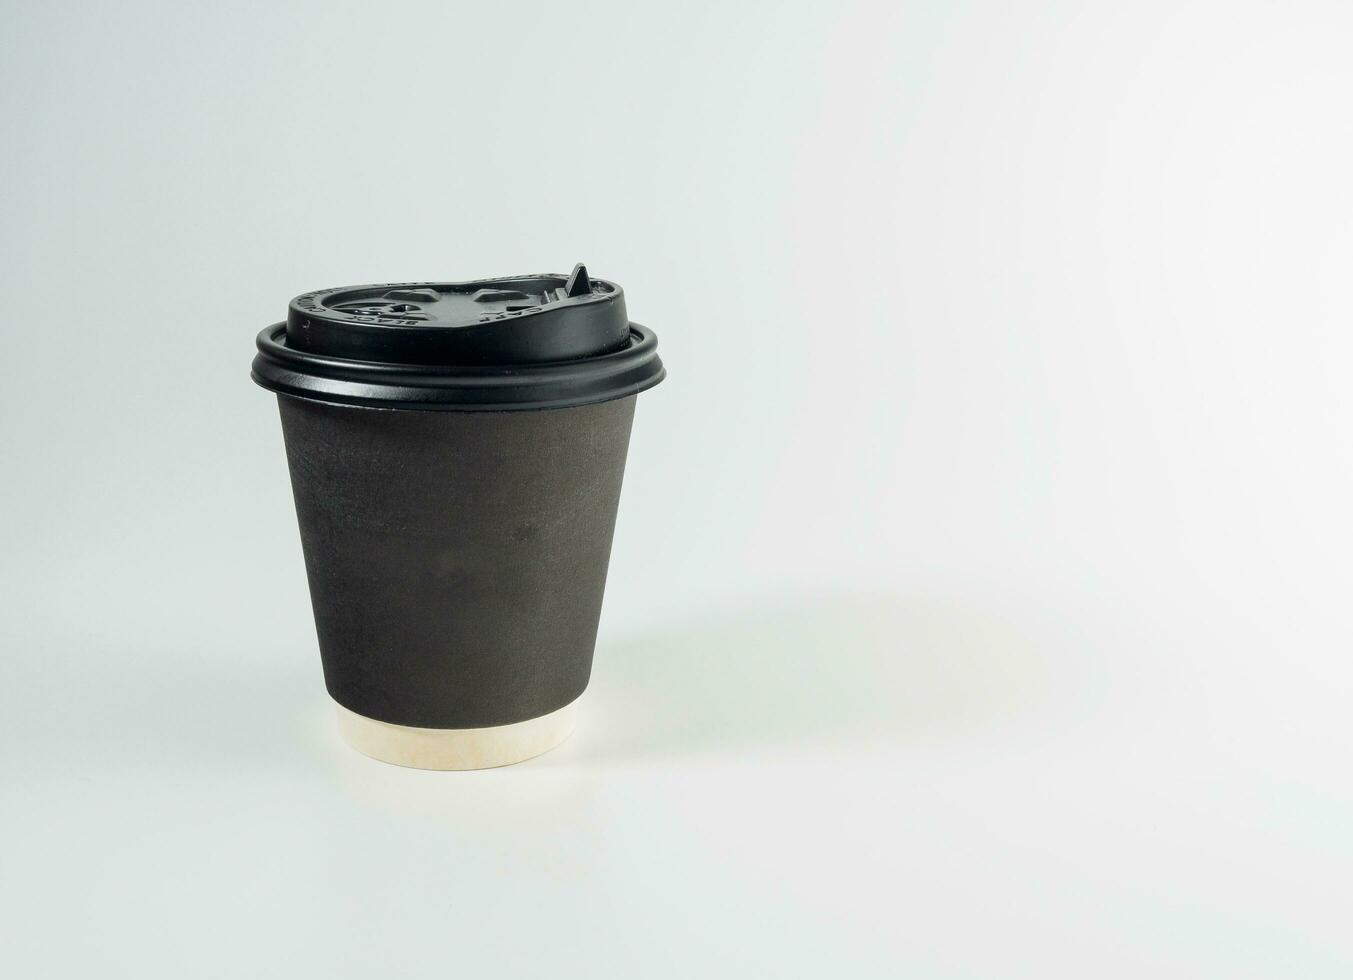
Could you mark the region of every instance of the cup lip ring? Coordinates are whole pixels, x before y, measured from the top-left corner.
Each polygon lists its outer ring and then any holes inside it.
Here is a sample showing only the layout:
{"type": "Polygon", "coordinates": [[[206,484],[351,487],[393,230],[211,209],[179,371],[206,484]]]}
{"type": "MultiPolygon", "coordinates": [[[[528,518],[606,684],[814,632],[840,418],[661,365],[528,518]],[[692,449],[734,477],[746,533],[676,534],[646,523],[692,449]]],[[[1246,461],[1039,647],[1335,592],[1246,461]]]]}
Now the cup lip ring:
{"type": "Polygon", "coordinates": [[[630,321],[629,342],[623,349],[583,359],[515,365],[437,365],[375,362],[312,353],[285,346],[286,322],[276,323],[259,332],[251,376],[258,385],[277,394],[334,404],[372,408],[432,411],[507,411],[552,409],[605,402],[646,391],[664,379],[667,373],[657,353],[657,336],[651,329],[630,321]]]}

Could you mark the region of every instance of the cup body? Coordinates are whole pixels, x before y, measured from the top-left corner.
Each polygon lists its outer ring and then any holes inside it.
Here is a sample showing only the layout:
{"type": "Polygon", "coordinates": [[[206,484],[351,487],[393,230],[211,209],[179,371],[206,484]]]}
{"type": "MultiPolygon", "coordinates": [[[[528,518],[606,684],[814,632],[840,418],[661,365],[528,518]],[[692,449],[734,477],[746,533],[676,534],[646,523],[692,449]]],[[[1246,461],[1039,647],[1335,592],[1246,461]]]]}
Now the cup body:
{"type": "Polygon", "coordinates": [[[282,395],[278,401],[327,690],[338,704],[359,716],[390,725],[442,730],[483,729],[527,722],[558,711],[576,700],[588,683],[636,397],[552,410],[485,412],[395,410],[336,405],[282,395]]]}

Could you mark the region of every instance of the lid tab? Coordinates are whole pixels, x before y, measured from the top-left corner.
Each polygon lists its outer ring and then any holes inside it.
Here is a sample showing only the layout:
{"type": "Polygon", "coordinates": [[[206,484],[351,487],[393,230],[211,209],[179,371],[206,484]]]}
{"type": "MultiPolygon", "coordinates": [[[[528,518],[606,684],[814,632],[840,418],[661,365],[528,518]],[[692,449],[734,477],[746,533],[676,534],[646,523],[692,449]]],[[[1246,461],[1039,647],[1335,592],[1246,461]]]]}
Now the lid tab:
{"type": "Polygon", "coordinates": [[[567,297],[576,297],[590,294],[592,287],[585,266],[579,262],[574,268],[566,284],[564,292],[567,297]]]}

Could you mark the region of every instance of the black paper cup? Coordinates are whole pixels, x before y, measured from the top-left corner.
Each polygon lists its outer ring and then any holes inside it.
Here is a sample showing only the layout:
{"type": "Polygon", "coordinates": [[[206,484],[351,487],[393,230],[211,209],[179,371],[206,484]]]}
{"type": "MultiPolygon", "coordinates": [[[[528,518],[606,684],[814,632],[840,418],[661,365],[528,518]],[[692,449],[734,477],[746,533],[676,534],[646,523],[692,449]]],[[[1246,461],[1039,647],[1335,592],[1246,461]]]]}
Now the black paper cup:
{"type": "Polygon", "coordinates": [[[422,768],[461,769],[503,765],[541,754],[564,740],[573,728],[574,706],[589,680],[637,391],[657,383],[664,374],[651,332],[626,321],[620,287],[588,278],[580,268],[570,277],[541,276],[473,283],[361,287],[299,297],[287,324],[263,331],[253,373],[278,399],[326,686],[338,706],[340,732],[353,747],[378,759],[422,768]],[[464,334],[487,325],[476,342],[464,334]]]}

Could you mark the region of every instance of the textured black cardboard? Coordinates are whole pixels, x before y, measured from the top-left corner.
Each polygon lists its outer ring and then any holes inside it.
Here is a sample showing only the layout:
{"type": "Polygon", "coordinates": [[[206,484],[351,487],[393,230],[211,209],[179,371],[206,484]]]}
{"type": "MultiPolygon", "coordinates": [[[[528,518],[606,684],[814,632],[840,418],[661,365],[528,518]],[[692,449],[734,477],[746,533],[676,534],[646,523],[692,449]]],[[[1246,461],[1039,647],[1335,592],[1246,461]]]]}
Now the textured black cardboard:
{"type": "Polygon", "coordinates": [[[386,722],[429,728],[473,728],[515,723],[547,713],[576,700],[588,683],[636,397],[556,410],[464,413],[358,408],[278,396],[281,417],[325,678],[330,696],[354,712],[386,722]]]}

